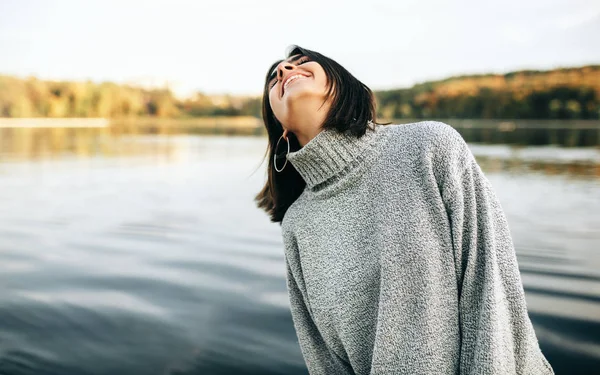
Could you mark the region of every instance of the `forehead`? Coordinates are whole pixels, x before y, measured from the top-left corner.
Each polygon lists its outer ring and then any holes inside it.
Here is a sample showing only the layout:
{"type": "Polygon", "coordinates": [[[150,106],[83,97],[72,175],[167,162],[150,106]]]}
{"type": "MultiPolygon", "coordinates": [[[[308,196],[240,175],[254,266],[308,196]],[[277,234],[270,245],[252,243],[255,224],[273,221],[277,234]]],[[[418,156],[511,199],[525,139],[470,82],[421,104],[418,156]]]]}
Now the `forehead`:
{"type": "MultiPolygon", "coordinates": [[[[296,60],[300,57],[304,55],[300,54],[297,54],[295,55],[294,55],[285,60],[282,60],[282,62],[288,62],[292,62],[296,60]]],[[[277,70],[277,66],[281,63],[277,64],[273,71],[271,72],[270,77],[276,76],[275,75],[277,70]]]]}

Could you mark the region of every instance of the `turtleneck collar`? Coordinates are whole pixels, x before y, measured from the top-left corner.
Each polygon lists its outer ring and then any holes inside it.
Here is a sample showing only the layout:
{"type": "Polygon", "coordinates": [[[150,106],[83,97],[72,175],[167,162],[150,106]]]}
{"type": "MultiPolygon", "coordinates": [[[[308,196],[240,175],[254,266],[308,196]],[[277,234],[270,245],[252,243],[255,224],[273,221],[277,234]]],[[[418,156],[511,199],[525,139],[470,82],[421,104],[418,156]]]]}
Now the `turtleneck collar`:
{"type": "Polygon", "coordinates": [[[334,129],[323,129],[300,149],[294,152],[288,153],[287,158],[299,173],[306,183],[307,187],[311,188],[343,172],[348,170],[348,168],[358,164],[371,152],[382,129],[383,125],[375,124],[374,130],[368,127],[366,133],[358,139],[354,136],[341,133],[334,129]]]}

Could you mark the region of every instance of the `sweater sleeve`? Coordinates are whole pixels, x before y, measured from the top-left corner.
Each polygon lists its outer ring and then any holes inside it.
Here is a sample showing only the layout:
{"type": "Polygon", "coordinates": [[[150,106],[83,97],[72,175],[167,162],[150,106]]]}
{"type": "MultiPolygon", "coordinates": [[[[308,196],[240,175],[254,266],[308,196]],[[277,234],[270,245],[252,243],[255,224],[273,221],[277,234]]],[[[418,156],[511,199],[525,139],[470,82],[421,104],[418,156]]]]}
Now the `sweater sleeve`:
{"type": "Polygon", "coordinates": [[[303,285],[301,268],[298,248],[296,242],[293,237],[289,232],[284,230],[284,238],[286,266],[286,281],[292,318],[302,355],[310,375],[330,374],[335,375],[350,375],[352,372],[348,365],[327,346],[313,319],[299,284],[303,285]]]}
{"type": "Polygon", "coordinates": [[[451,230],[459,297],[459,315],[461,338],[459,374],[553,374],[553,371],[541,351],[531,322],[528,315],[524,293],[516,256],[506,217],[490,182],[483,173],[463,138],[454,128],[444,124],[438,156],[441,160],[440,190],[448,215],[451,230]]]}

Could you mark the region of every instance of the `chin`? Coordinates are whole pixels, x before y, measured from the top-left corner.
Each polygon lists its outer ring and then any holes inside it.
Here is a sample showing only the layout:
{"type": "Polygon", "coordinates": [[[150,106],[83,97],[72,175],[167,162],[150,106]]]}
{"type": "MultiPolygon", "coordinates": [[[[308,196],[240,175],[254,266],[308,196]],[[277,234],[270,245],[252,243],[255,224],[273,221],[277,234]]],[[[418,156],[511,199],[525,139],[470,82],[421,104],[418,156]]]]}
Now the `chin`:
{"type": "Polygon", "coordinates": [[[302,92],[296,93],[290,93],[290,95],[285,98],[285,105],[289,116],[293,116],[294,113],[316,110],[311,104],[313,101],[310,97],[314,97],[308,93],[302,92]]]}
{"type": "Polygon", "coordinates": [[[313,90],[309,88],[302,88],[298,87],[284,94],[284,101],[288,106],[301,103],[300,102],[313,100],[323,96],[323,93],[318,93],[313,90]]]}

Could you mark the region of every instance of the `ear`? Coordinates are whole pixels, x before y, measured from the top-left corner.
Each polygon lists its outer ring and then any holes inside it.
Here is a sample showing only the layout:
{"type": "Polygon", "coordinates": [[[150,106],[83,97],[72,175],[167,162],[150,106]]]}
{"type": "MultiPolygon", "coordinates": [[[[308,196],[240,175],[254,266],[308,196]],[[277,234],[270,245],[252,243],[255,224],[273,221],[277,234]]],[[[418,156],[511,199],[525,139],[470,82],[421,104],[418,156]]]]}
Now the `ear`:
{"type": "Polygon", "coordinates": [[[287,140],[288,138],[288,131],[286,128],[283,133],[283,138],[287,140]]]}

